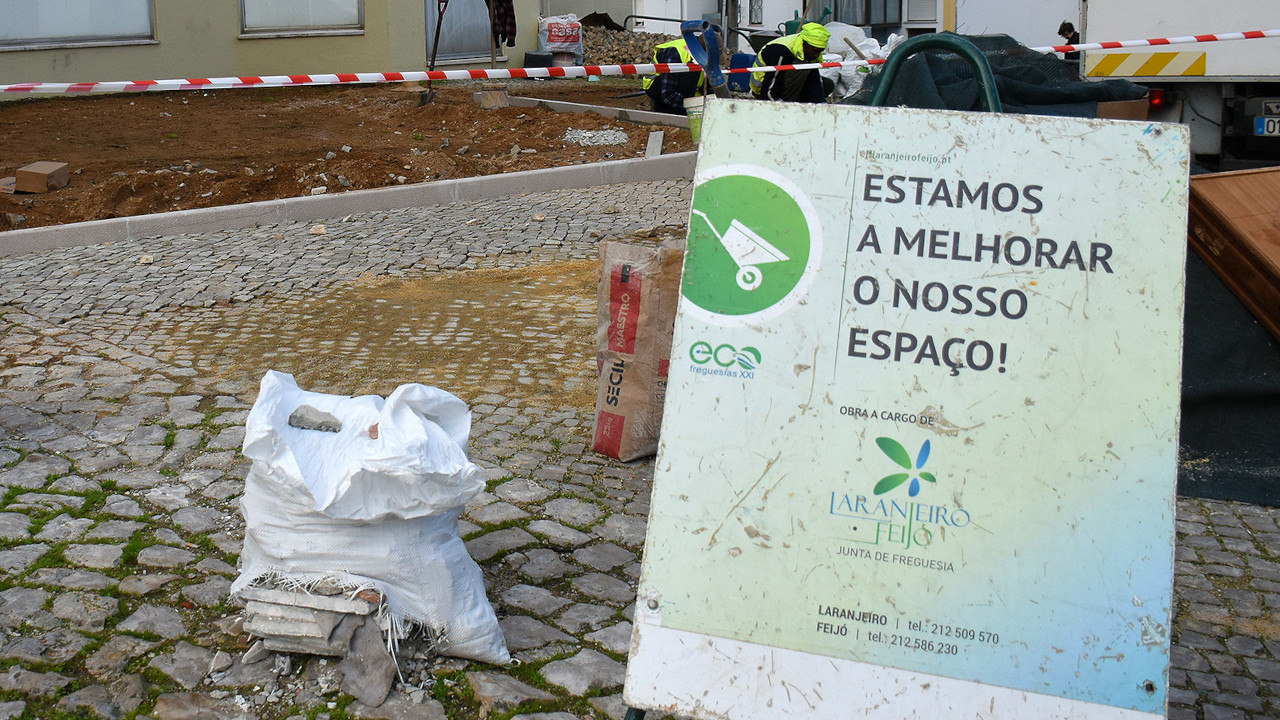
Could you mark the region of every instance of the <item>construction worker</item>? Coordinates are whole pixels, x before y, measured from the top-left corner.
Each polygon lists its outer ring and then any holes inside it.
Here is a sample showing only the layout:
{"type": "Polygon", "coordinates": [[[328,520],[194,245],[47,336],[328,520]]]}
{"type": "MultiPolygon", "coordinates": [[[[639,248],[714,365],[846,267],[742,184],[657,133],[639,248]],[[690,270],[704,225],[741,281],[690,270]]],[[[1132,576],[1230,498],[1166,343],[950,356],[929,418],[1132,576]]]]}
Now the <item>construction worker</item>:
{"type": "MultiPolygon", "coordinates": [[[[750,82],[751,90],[756,99],[778,100],[811,103],[825,102],[827,92],[818,69],[775,72],[752,72],[750,82]]],[[[798,33],[780,37],[766,44],[758,54],[753,67],[787,65],[817,62],[826,48],[831,33],[821,24],[810,22],[802,25],[798,33]]]]}
{"type": "MultiPolygon", "coordinates": [[[[697,96],[701,93],[705,77],[703,73],[684,72],[647,75],[643,78],[642,87],[651,100],[653,111],[671,114],[686,115],[683,99],[697,96]]],[[[692,56],[684,39],[677,39],[656,46],[654,50],[654,63],[693,63],[692,56]]],[[[698,41],[703,42],[700,36],[698,41]]]]}

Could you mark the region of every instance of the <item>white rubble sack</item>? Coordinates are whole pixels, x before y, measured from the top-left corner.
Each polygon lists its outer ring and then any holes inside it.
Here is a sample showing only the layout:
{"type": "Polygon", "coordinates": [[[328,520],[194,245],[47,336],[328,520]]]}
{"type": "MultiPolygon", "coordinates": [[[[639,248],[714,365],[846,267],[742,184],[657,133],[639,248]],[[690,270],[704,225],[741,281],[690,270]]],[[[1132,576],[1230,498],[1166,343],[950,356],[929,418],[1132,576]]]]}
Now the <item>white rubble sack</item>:
{"type": "Polygon", "coordinates": [[[243,452],[252,462],[240,508],[247,524],[239,576],[230,590],[233,596],[261,578],[304,587],[327,579],[354,588],[375,588],[385,596],[393,640],[406,635],[412,623],[429,627],[437,638],[437,652],[501,665],[511,661],[494,612],[485,594],[482,574],[458,535],[457,520],[466,503],[484,487],[483,471],[465,456],[471,417],[465,402],[447,392],[418,384],[403,384],[385,399],[377,396],[346,397],[303,391],[289,374],[270,371],[262,378],[259,396],[247,418],[243,452]],[[289,416],[301,405],[309,405],[342,421],[339,433],[290,427],[289,416]]]}
{"type": "MultiPolygon", "coordinates": [[[[823,62],[862,62],[867,60],[884,59],[907,38],[892,33],[883,47],[874,37],[868,37],[861,27],[832,21],[825,26],[831,34],[823,58],[823,62]]],[[[869,65],[860,65],[855,67],[825,68],[819,70],[820,75],[836,83],[830,98],[837,101],[857,93],[870,71],[869,65]]]]}

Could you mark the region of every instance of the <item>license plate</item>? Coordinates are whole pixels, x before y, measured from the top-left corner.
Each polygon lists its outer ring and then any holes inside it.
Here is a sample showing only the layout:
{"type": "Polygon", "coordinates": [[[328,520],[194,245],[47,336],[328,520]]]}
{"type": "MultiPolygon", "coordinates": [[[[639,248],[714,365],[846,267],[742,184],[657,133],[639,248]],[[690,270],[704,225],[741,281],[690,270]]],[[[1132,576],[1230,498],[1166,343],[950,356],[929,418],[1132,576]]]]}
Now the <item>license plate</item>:
{"type": "Polygon", "coordinates": [[[1254,136],[1280,136],[1280,117],[1256,116],[1255,121],[1254,136]]]}

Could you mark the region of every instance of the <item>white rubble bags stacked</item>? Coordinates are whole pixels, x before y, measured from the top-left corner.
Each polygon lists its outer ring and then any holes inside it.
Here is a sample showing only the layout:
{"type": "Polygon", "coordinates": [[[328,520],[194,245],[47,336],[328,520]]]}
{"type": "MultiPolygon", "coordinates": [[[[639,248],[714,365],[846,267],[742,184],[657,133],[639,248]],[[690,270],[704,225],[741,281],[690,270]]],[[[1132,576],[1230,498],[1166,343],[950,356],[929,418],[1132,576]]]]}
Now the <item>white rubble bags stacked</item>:
{"type": "MultiPolygon", "coordinates": [[[[833,22],[825,25],[831,36],[822,60],[826,62],[852,62],[887,58],[894,49],[907,39],[892,33],[887,42],[883,47],[874,37],[868,37],[862,28],[838,22],[833,22]]],[[[825,68],[819,69],[820,75],[836,83],[830,97],[834,102],[857,93],[870,71],[869,66],[863,65],[857,67],[825,68]]]]}
{"type": "Polygon", "coordinates": [[[418,384],[403,384],[385,399],[376,396],[348,397],[301,391],[291,375],[272,371],[262,378],[259,397],[247,417],[243,454],[253,461],[240,506],[247,526],[239,576],[231,590],[233,597],[261,581],[295,589],[332,583],[352,590],[375,588],[384,597],[383,628],[391,642],[406,637],[415,625],[431,629],[437,653],[499,664],[511,661],[494,612],[486,597],[481,570],[471,558],[458,534],[457,520],[466,503],[484,487],[483,469],[468,460],[464,451],[470,430],[470,411],[462,400],[444,391],[418,384]]]}

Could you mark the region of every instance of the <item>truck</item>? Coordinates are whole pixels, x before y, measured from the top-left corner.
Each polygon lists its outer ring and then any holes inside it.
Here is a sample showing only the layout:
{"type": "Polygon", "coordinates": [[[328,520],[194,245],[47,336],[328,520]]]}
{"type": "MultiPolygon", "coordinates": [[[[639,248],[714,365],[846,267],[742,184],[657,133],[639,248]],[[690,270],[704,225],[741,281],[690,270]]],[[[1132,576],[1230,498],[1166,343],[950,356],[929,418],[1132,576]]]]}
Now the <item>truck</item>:
{"type": "MultiPolygon", "coordinates": [[[[1149,119],[1188,124],[1195,161],[1208,169],[1229,170],[1280,164],[1280,38],[1258,39],[1085,51],[1082,72],[1089,79],[1123,78],[1149,88],[1149,119]]],[[[1007,0],[938,0],[941,6],[950,5],[954,13],[953,27],[938,26],[964,34],[1004,33],[1033,48],[1064,43],[1053,35],[1063,21],[1072,22],[1086,43],[1280,29],[1280,4],[1275,0],[1227,0],[1210,4],[1200,0],[1047,0],[1041,4],[1007,0]]]]}

